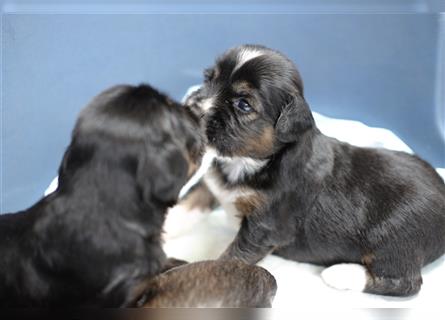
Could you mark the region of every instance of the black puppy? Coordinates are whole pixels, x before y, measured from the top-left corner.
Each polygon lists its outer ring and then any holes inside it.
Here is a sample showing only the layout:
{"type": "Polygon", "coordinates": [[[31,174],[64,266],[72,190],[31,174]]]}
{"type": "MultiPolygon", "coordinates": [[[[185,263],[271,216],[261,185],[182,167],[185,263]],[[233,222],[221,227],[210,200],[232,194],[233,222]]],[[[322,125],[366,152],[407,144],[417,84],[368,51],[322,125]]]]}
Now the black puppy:
{"type": "Polygon", "coordinates": [[[445,253],[445,184],[430,165],[416,156],[387,150],[355,147],[324,135],[316,128],[310,109],[304,98],[302,81],[294,64],[279,52],[260,46],[245,45],[230,50],[217,59],[215,66],[206,70],[204,85],[185,102],[203,114],[206,120],[206,131],[209,147],[216,152],[216,158],[203,180],[184,199],[190,208],[199,204],[196,200],[214,205],[210,194],[215,195],[224,208],[235,211],[242,218],[241,227],[234,241],[220,259],[237,259],[253,264],[272,252],[285,258],[329,266],[344,262],[363,264],[367,272],[364,287],[365,292],[387,295],[403,296],[415,294],[422,287],[421,267],[445,253]]]}
{"type": "MultiPolygon", "coordinates": [[[[181,188],[200,163],[204,142],[201,132],[199,118],[190,111],[147,85],[133,86],[122,85],[111,88],[98,96],[81,112],[72,135],[72,140],[64,155],[59,171],[59,185],[56,191],[43,199],[29,209],[16,214],[0,215],[0,306],[108,306],[113,307],[133,305],[150,288],[150,281],[163,271],[176,265],[168,263],[161,246],[161,232],[167,208],[175,203],[181,188]]],[[[270,288],[267,305],[274,292],[274,284],[263,269],[257,283],[268,284],[270,288]]],[[[239,282],[246,271],[232,272],[239,282]]],[[[168,291],[174,296],[175,284],[167,283],[168,291]]],[[[189,302],[205,304],[205,300],[189,302]]],[[[187,269],[182,273],[187,275],[187,269]]],[[[245,290],[255,290],[251,287],[245,290]]]]}

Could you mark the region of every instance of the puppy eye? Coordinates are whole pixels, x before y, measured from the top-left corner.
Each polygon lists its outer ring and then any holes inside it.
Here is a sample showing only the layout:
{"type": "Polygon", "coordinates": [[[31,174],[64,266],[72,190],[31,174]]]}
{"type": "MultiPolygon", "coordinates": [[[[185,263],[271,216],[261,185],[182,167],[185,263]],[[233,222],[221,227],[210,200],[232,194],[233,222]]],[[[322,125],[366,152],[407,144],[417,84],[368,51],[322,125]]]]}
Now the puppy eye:
{"type": "Polygon", "coordinates": [[[244,113],[249,113],[253,111],[253,109],[248,102],[244,99],[241,99],[234,101],[233,106],[237,109],[244,113]]]}

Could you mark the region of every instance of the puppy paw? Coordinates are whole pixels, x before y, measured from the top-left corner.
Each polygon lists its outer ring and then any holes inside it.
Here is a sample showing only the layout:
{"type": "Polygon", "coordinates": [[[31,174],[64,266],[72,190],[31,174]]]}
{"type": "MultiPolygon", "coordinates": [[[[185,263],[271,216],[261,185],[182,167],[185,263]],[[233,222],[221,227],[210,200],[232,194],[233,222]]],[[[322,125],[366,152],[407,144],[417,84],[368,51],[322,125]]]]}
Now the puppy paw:
{"type": "Polygon", "coordinates": [[[342,264],[338,264],[327,268],[322,271],[321,276],[324,282],[329,286],[336,289],[340,290],[344,290],[363,291],[366,285],[368,277],[367,273],[366,268],[361,265],[357,264],[347,263],[342,264]]]}
{"type": "Polygon", "coordinates": [[[177,205],[169,210],[163,227],[165,240],[172,239],[179,237],[191,231],[198,223],[207,218],[208,213],[197,209],[188,210],[185,206],[177,205]]]}

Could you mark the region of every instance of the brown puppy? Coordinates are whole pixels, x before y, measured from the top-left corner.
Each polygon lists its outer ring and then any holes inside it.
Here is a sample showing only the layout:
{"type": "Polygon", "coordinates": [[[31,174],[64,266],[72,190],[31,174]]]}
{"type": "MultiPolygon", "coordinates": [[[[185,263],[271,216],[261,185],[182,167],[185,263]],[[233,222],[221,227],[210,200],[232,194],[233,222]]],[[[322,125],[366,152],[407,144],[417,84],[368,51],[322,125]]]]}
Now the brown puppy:
{"type": "MultiPolygon", "coordinates": [[[[341,263],[361,264],[363,272],[363,289],[367,292],[385,295],[405,296],[414,294],[419,291],[422,283],[421,268],[445,253],[445,186],[443,181],[429,164],[416,156],[382,149],[359,148],[323,135],[316,127],[309,107],[304,98],[302,81],[294,64],[281,53],[261,46],[246,45],[229,50],[219,58],[214,66],[206,70],[204,84],[187,102],[191,107],[202,112],[206,123],[206,133],[209,147],[216,152],[216,159],[201,183],[184,199],[190,207],[197,206],[196,200],[204,199],[206,204],[214,204],[209,195],[213,193],[226,210],[235,211],[242,219],[240,230],[234,241],[220,258],[224,260],[236,259],[253,264],[272,252],[285,258],[329,266],[341,263]],[[193,196],[193,192],[201,192],[201,197],[193,196]]],[[[355,272],[357,268],[346,269],[355,272]]]]}
{"type": "Polygon", "coordinates": [[[274,277],[263,268],[248,265],[238,261],[203,261],[182,266],[172,269],[152,279],[148,285],[149,289],[138,304],[144,307],[167,307],[171,308],[188,306],[197,307],[242,307],[247,308],[270,307],[276,291],[276,283],[274,277]]]}

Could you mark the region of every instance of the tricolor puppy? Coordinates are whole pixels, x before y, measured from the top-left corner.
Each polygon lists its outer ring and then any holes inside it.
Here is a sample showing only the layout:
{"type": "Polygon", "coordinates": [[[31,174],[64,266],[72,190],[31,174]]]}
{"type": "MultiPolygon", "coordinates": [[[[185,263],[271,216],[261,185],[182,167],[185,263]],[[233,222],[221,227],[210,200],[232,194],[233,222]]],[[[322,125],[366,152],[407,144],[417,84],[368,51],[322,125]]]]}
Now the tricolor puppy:
{"type": "MultiPolygon", "coordinates": [[[[203,113],[209,147],[216,152],[216,158],[207,174],[184,200],[191,208],[197,199],[213,205],[212,193],[226,209],[235,210],[242,220],[240,230],[234,241],[221,256],[222,260],[236,259],[252,264],[271,253],[293,260],[329,266],[344,263],[354,263],[327,269],[325,280],[335,280],[335,271],[351,271],[347,278],[363,276],[363,290],[370,293],[399,296],[414,295],[422,285],[421,268],[445,253],[445,185],[433,168],[419,157],[400,152],[369,148],[359,148],[323,135],[316,127],[309,107],[304,97],[302,80],[294,64],[281,53],[261,46],[244,45],[227,51],[206,71],[204,85],[185,102],[203,113]]],[[[354,282],[353,286],[360,286],[360,282],[354,282]]]]}
{"type": "MultiPolygon", "coordinates": [[[[164,271],[183,262],[167,259],[161,247],[161,234],[167,208],[175,204],[180,190],[199,165],[204,144],[199,118],[194,113],[147,85],[134,86],[122,85],[111,88],[99,95],[81,112],[59,169],[59,184],[56,191],[42,199],[30,208],[20,213],[0,215],[0,307],[104,306],[113,307],[134,305],[150,291],[151,299],[159,293],[184,302],[184,306],[208,305],[202,296],[210,286],[194,286],[200,292],[188,291],[186,297],[179,284],[164,280],[161,284],[152,281],[164,271]]],[[[275,291],[274,279],[263,268],[250,269],[256,280],[237,290],[219,289],[213,283],[212,288],[221,302],[235,303],[229,306],[268,306],[275,291]],[[246,304],[246,300],[236,300],[238,296],[246,296],[250,292],[257,292],[258,288],[263,289],[252,300],[252,305],[236,305],[235,301],[246,304]],[[229,294],[232,300],[224,299],[229,294]]],[[[233,263],[218,262],[195,266],[177,267],[174,280],[180,279],[206,283],[210,270],[232,268],[231,274],[221,273],[215,276],[221,282],[241,282],[249,266],[239,268],[233,263]],[[203,271],[192,279],[187,275],[198,267],[203,271]]],[[[216,298],[207,291],[209,297],[216,298]]]]}

